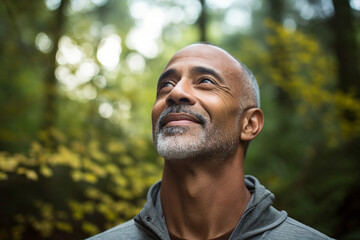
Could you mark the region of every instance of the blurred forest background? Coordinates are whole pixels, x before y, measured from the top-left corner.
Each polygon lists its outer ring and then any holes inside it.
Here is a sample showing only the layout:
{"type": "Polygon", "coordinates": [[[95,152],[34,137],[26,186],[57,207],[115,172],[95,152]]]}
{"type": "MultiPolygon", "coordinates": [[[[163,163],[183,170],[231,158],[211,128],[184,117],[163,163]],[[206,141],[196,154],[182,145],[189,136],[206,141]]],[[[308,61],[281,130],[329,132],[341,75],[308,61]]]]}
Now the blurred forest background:
{"type": "Polygon", "coordinates": [[[132,218],[142,209],[148,187],[161,178],[162,161],[152,146],[150,113],[155,97],[156,82],[167,62],[176,51],[189,44],[200,41],[208,41],[226,49],[252,69],[260,84],[262,106],[265,116],[265,129],[250,147],[245,165],[246,174],[254,175],[277,196],[276,207],[288,211],[289,215],[333,237],[343,239],[360,239],[360,48],[360,0],[334,0],[177,0],[0,0],[0,239],[81,239],[92,235],[132,218]]]}

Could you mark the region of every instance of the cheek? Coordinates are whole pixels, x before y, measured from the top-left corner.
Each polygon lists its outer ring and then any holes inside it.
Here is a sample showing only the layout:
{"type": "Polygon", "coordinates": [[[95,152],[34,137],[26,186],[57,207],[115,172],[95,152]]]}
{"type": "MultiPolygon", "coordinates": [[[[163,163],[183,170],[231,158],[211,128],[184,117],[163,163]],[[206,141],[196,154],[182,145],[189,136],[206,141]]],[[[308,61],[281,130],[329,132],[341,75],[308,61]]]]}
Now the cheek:
{"type": "Polygon", "coordinates": [[[208,113],[210,115],[211,121],[215,123],[217,122],[222,124],[226,124],[226,123],[235,121],[236,120],[240,110],[240,107],[238,102],[231,98],[222,97],[216,96],[218,97],[208,97],[202,104],[204,108],[208,113]]]}
{"type": "Polygon", "coordinates": [[[156,101],[154,105],[152,111],[152,125],[154,129],[156,125],[156,123],[157,121],[164,109],[164,108],[161,103],[162,102],[156,101]]]}

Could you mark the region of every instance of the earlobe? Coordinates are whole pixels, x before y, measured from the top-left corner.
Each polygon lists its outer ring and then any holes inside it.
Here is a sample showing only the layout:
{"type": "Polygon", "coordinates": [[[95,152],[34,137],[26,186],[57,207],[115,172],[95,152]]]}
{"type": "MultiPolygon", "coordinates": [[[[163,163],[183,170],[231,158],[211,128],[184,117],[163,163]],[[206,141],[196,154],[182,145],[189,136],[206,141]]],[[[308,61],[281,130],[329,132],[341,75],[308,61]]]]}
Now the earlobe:
{"type": "Polygon", "coordinates": [[[259,134],[263,127],[264,123],[264,119],[263,112],[258,108],[252,108],[243,113],[242,123],[241,134],[241,140],[244,141],[250,141],[256,137],[259,134]]]}

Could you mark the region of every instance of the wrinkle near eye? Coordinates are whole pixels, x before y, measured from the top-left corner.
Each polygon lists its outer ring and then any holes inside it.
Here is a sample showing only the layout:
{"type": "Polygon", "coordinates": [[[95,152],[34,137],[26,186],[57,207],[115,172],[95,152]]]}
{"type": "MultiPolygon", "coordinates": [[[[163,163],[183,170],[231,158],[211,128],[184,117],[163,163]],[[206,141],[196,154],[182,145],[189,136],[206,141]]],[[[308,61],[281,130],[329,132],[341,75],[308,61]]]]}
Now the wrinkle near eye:
{"type": "Polygon", "coordinates": [[[219,86],[220,89],[228,95],[229,95],[233,97],[233,93],[232,95],[230,88],[226,86],[219,86]]]}

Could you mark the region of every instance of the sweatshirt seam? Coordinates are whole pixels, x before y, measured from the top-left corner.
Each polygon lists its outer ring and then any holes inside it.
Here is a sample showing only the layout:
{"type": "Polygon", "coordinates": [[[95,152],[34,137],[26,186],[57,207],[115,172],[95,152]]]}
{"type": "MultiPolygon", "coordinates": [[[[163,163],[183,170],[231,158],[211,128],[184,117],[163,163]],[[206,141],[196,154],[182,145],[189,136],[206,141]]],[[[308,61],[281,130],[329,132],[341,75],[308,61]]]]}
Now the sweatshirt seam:
{"type": "MultiPolygon", "coordinates": [[[[150,226],[148,227],[143,223],[142,219],[134,219],[134,220],[136,224],[136,225],[149,234],[153,237],[155,237],[157,239],[162,239],[150,226]]],[[[155,229],[160,233],[163,231],[159,231],[159,229],[154,226],[155,229]]]]}
{"type": "MultiPolygon", "coordinates": [[[[107,235],[114,233],[112,232],[116,232],[120,230],[128,229],[132,227],[131,225],[125,226],[121,225],[127,223],[135,219],[132,219],[130,220],[120,224],[119,225],[114,227],[115,228],[108,229],[108,230],[103,232],[98,235],[92,236],[95,237],[96,237],[96,238],[100,236],[102,237],[109,236],[107,235]]],[[[88,238],[91,239],[92,237],[88,238]]]]}
{"type": "Polygon", "coordinates": [[[125,222],[118,225],[120,227],[116,228],[116,227],[112,229],[110,229],[107,231],[103,233],[113,233],[111,232],[116,231],[122,229],[127,229],[132,227],[131,225],[123,226],[122,224],[128,223],[128,222],[133,220],[134,219],[130,219],[130,220],[125,222]]]}
{"type": "Polygon", "coordinates": [[[250,237],[256,236],[257,235],[267,233],[265,232],[270,231],[275,228],[282,224],[287,219],[287,215],[284,216],[280,217],[277,220],[271,224],[264,227],[260,228],[257,229],[252,231],[253,232],[248,232],[242,235],[240,239],[246,239],[250,237]]]}
{"type": "Polygon", "coordinates": [[[301,225],[303,224],[299,224],[293,223],[290,221],[289,222],[287,218],[285,221],[285,222],[293,226],[295,226],[302,229],[308,231],[306,232],[310,232],[316,235],[322,239],[329,239],[328,237],[324,237],[322,233],[318,234],[320,233],[316,230],[309,227],[305,227],[301,225]]]}

